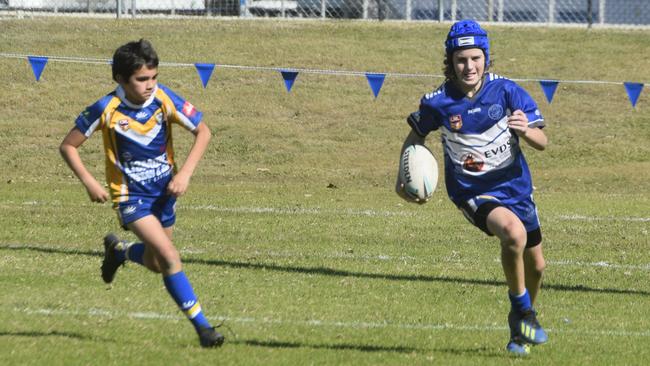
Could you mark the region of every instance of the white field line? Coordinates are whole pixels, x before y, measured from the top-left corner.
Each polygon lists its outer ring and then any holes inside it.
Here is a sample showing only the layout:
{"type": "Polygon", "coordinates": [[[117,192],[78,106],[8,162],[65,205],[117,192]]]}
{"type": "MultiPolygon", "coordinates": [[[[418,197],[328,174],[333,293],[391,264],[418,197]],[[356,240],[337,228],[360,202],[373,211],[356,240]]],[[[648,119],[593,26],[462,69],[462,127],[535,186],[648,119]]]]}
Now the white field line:
{"type": "Polygon", "coordinates": [[[625,217],[603,216],[604,217],[596,216],[572,215],[559,215],[556,217],[562,220],[583,221],[616,221],[639,222],[650,222],[650,218],[646,217],[625,217]]]}
{"type": "Polygon", "coordinates": [[[245,213],[262,214],[266,213],[275,214],[287,214],[291,215],[314,214],[314,215],[329,214],[355,216],[384,217],[401,216],[409,217],[416,216],[416,212],[396,211],[380,211],[369,209],[364,210],[352,209],[332,209],[310,208],[284,208],[262,207],[225,207],[210,205],[203,205],[199,206],[178,206],[182,209],[197,210],[204,210],[231,213],[245,213]]]}
{"type": "MultiPolygon", "coordinates": [[[[230,213],[253,214],[270,214],[293,215],[302,215],[306,214],[317,215],[331,215],[381,217],[393,217],[397,216],[408,217],[413,217],[423,215],[423,212],[405,211],[375,210],[373,209],[323,209],[318,207],[308,208],[286,207],[229,207],[214,205],[179,205],[178,209],[195,210],[200,210],[230,213]]],[[[650,222],[650,217],[616,216],[591,216],[574,214],[570,215],[564,214],[545,216],[558,220],[578,221],[641,222],[650,222]]],[[[63,207],[72,205],[66,205],[59,202],[35,201],[27,201],[19,203],[8,201],[0,203],[0,207],[29,206],[58,206],[63,207]]],[[[74,205],[76,207],[97,207],[97,205],[85,204],[74,205]]]]}
{"type": "MultiPolygon", "coordinates": [[[[437,331],[447,330],[466,331],[506,332],[509,327],[492,325],[458,325],[447,323],[442,324],[420,323],[366,322],[325,321],[316,319],[306,320],[300,320],[244,317],[210,316],[209,320],[239,323],[283,325],[317,327],[330,327],[354,329],[381,329],[388,328],[412,330],[437,331]]],[[[77,311],[57,309],[48,309],[14,308],[13,311],[30,315],[35,315],[59,317],[77,317],[82,316],[112,318],[125,318],[143,320],[179,321],[185,319],[182,315],[162,314],[151,312],[116,312],[100,309],[89,309],[85,311],[77,311]]],[[[650,337],[650,330],[646,331],[612,330],[545,329],[550,333],[573,333],[583,335],[599,336],[636,337],[650,337]]]]}

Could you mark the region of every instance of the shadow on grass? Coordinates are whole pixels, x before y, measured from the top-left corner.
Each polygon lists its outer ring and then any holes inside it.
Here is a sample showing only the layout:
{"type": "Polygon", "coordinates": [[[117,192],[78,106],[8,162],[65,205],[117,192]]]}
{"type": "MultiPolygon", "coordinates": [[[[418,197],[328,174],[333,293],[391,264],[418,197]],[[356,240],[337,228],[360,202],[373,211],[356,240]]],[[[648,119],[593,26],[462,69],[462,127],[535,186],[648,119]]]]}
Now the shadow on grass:
{"type": "Polygon", "coordinates": [[[238,344],[250,346],[274,348],[302,348],[319,349],[342,350],[350,350],[366,352],[391,352],[402,353],[423,352],[424,350],[412,347],[402,346],[389,346],[367,345],[347,344],[349,343],[337,344],[312,344],[301,342],[280,341],[268,340],[259,340],[252,339],[248,340],[236,340],[228,341],[229,344],[238,344]]]}
{"type": "Polygon", "coordinates": [[[33,331],[0,331],[0,337],[6,336],[15,337],[32,337],[36,338],[45,337],[61,337],[74,339],[87,340],[93,339],[92,337],[86,336],[81,334],[69,332],[51,331],[47,332],[33,331]]]}
{"type": "Polygon", "coordinates": [[[250,340],[240,340],[228,341],[229,344],[273,348],[296,349],[300,348],[338,350],[348,350],[366,352],[390,352],[410,354],[411,353],[418,353],[422,354],[429,353],[445,353],[460,356],[464,356],[468,355],[475,356],[503,358],[506,352],[500,352],[486,347],[461,349],[459,348],[437,348],[427,349],[404,346],[389,346],[367,345],[361,345],[345,343],[341,344],[312,344],[301,342],[262,340],[248,339],[250,340]]]}
{"type": "MultiPolygon", "coordinates": [[[[410,281],[433,282],[463,284],[498,287],[506,286],[504,281],[462,278],[456,277],[421,275],[406,275],[358,272],[324,267],[288,266],[274,264],[218,260],[208,260],[193,258],[187,258],[182,261],[188,263],[242,269],[249,269],[304,274],[339,277],[350,277],[376,279],[395,281],[410,281]]],[[[569,285],[544,283],[542,288],[551,290],[573,292],[585,292],[615,294],[650,296],[650,292],[642,290],[609,288],[597,288],[581,285],[569,285]]],[[[18,245],[0,244],[0,250],[26,250],[47,253],[101,257],[104,252],[61,248],[24,245],[18,245]]]]}

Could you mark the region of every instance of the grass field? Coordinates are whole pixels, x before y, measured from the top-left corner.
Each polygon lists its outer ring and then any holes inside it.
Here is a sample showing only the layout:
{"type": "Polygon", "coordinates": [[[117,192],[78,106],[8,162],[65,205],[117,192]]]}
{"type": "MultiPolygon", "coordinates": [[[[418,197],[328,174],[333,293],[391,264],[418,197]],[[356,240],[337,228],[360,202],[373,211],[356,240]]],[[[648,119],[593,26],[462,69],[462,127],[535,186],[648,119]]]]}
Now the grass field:
{"type": "MultiPolygon", "coordinates": [[[[160,79],[203,110],[215,137],[186,194],[179,202],[175,241],[184,259],[186,271],[210,320],[225,320],[227,343],[219,350],[201,350],[193,330],[168,296],[159,277],[131,263],[120,270],[113,286],[107,288],[100,280],[101,239],[107,231],[121,232],[110,206],[90,203],[82,187],[60,158],[57,147],[80,111],[113,88],[108,65],[50,62],[37,83],[26,60],[0,58],[0,167],[0,363],[10,365],[186,364],[281,365],[331,364],[606,365],[644,365],[650,362],[650,235],[650,98],[643,92],[635,109],[631,107],[622,85],[561,83],[550,106],[536,83],[521,83],[538,102],[546,119],[550,146],[544,153],[525,149],[534,177],[548,263],[543,290],[537,306],[551,340],[523,360],[506,355],[508,301],[496,242],[471,227],[447,199],[442,183],[431,202],[421,207],[404,203],[392,192],[400,146],[409,129],[403,118],[416,108],[420,97],[442,81],[435,78],[388,78],[375,101],[364,77],[300,74],[291,93],[287,93],[278,72],[217,69],[205,90],[193,68],[161,67],[160,79]]],[[[442,44],[448,25],[387,23],[238,21],[39,19],[0,21],[0,53],[85,57],[109,59],[117,45],[142,37],[152,40],[164,62],[212,62],[221,64],[406,73],[441,74],[442,44]]],[[[496,73],[516,78],[650,82],[650,73],[641,50],[650,49],[648,31],[489,27],[496,73]]],[[[101,138],[94,136],[82,148],[83,159],[100,180],[104,178],[101,138]]],[[[182,159],[192,139],[188,133],[177,135],[176,147],[182,159]]],[[[427,141],[437,156],[442,157],[436,134],[427,141]]]]}

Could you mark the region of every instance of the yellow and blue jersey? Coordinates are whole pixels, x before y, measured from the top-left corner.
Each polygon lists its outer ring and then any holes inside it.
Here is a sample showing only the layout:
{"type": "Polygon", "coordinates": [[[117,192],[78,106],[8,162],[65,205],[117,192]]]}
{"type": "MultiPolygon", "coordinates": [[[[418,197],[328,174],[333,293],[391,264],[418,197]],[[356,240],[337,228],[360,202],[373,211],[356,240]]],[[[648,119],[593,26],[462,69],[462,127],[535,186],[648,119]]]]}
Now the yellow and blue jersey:
{"type": "Polygon", "coordinates": [[[135,105],[127,100],[123,89],[119,87],[84,110],[75,121],[75,126],[88,138],[97,130],[102,131],[106,163],[106,178],[114,205],[138,197],[156,197],[165,194],[167,185],[175,171],[172,129],[173,124],[179,125],[192,132],[201,122],[202,114],[192,104],[159,83],[152,95],[143,105],[135,105]]]}

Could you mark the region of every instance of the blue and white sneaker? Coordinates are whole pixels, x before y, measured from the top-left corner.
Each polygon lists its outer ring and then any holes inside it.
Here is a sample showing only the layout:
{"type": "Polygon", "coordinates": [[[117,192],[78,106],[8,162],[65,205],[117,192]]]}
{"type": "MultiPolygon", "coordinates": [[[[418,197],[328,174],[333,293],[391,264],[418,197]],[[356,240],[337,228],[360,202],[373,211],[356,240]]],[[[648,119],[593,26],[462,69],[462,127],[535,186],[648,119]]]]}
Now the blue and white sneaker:
{"type": "Polygon", "coordinates": [[[511,338],[520,343],[521,344],[527,343],[536,345],[545,343],[548,339],[548,336],[537,320],[535,309],[529,309],[529,310],[522,312],[511,310],[508,316],[508,320],[511,333],[511,338]]]}

